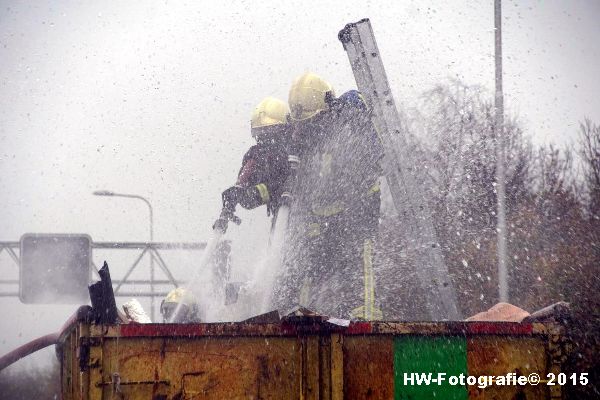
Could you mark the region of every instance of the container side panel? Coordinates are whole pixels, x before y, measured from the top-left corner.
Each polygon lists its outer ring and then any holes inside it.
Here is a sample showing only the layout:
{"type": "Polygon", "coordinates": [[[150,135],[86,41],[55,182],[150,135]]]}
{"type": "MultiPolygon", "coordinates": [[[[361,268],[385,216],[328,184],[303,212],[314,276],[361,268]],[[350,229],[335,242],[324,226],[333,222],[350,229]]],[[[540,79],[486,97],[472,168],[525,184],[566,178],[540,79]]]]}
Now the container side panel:
{"type": "Polygon", "coordinates": [[[468,399],[466,387],[458,385],[449,385],[448,376],[466,374],[467,370],[466,338],[458,336],[423,336],[403,335],[394,337],[394,382],[395,386],[394,395],[395,400],[417,400],[440,399],[451,400],[468,399]],[[430,381],[428,385],[425,380],[439,377],[437,373],[446,373],[446,378],[442,383],[430,381]]]}
{"type": "MultiPolygon", "coordinates": [[[[505,376],[510,373],[514,373],[518,376],[536,373],[545,377],[548,363],[545,343],[543,337],[495,336],[486,335],[472,337],[467,340],[467,355],[469,376],[505,376]]],[[[509,377],[504,381],[498,381],[486,387],[469,386],[470,399],[522,399],[533,400],[550,398],[548,388],[544,382],[534,386],[529,385],[521,386],[509,381],[509,377]]]]}
{"type": "Polygon", "coordinates": [[[111,398],[115,386],[112,382],[119,380],[119,390],[127,400],[165,398],[190,399],[194,398],[211,399],[222,399],[275,398],[298,399],[301,393],[297,377],[301,372],[302,355],[296,338],[249,337],[227,338],[207,337],[205,338],[143,338],[111,339],[104,342],[104,352],[102,372],[102,382],[93,382],[93,385],[103,386],[104,398],[111,398]]]}
{"type": "Polygon", "coordinates": [[[79,337],[78,331],[73,331],[69,338],[70,354],[70,368],[71,374],[70,381],[70,399],[80,399],[82,394],[82,385],[83,373],[81,372],[80,357],[81,357],[78,345],[79,337]]]}
{"type": "Polygon", "coordinates": [[[320,350],[319,343],[319,337],[312,335],[303,339],[304,352],[302,361],[303,367],[303,394],[304,392],[303,399],[310,400],[319,400],[320,390],[321,387],[320,382],[321,378],[320,373],[320,358],[319,354],[320,350]]]}
{"type": "Polygon", "coordinates": [[[62,350],[61,359],[61,376],[62,400],[73,400],[81,398],[81,376],[79,358],[78,335],[78,331],[74,330],[64,338],[61,346],[62,350]]]}
{"type": "Polygon", "coordinates": [[[63,400],[70,400],[74,398],[73,393],[74,388],[73,387],[74,384],[73,379],[77,371],[73,371],[74,355],[75,349],[72,338],[72,335],[68,335],[65,339],[62,345],[61,364],[61,388],[63,395],[63,400]]]}
{"type": "Polygon", "coordinates": [[[369,335],[365,336],[348,336],[343,339],[343,365],[344,373],[343,382],[345,399],[391,399],[393,395],[393,365],[393,337],[389,335],[369,335]]]}

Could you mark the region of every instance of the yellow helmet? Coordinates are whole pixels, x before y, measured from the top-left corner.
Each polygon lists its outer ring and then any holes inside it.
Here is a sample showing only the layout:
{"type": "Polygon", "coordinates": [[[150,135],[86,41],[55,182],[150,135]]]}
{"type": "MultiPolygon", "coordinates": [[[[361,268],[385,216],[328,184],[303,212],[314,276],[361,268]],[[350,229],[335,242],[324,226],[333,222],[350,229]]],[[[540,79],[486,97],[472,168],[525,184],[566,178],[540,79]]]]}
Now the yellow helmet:
{"type": "Polygon", "coordinates": [[[200,322],[198,305],[196,297],[188,290],[183,288],[177,288],[170,291],[161,303],[160,310],[165,321],[169,321],[177,309],[178,305],[182,304],[173,322],[200,322]]]}
{"type": "Polygon", "coordinates": [[[291,110],[291,118],[296,121],[300,121],[312,118],[321,112],[329,109],[328,100],[334,97],[334,91],[331,85],[316,74],[310,73],[306,73],[295,79],[289,92],[289,106],[291,110]]]}
{"type": "Polygon", "coordinates": [[[271,97],[267,97],[260,102],[255,109],[252,115],[251,124],[251,129],[263,128],[278,125],[286,124],[289,116],[289,107],[284,101],[271,97]]]}

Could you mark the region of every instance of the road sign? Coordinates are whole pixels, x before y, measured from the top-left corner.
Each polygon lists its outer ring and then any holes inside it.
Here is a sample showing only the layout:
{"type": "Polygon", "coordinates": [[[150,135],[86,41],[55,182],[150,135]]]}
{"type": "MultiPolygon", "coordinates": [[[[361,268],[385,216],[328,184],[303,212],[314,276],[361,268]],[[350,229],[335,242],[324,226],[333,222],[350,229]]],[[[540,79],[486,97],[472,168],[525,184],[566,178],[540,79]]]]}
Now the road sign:
{"type": "Polygon", "coordinates": [[[72,303],[87,303],[89,298],[87,287],[91,280],[92,241],[89,235],[83,234],[24,234],[20,241],[20,279],[19,296],[22,302],[31,304],[72,303]]]}

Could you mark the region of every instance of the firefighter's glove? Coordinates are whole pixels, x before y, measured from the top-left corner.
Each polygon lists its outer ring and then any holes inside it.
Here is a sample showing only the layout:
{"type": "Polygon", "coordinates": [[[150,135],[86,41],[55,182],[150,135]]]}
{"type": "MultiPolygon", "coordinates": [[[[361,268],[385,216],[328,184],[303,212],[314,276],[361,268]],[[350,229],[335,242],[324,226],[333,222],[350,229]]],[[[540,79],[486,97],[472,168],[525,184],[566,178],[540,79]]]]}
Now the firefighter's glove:
{"type": "Polygon", "coordinates": [[[237,225],[241,224],[241,219],[235,215],[233,210],[223,207],[220,215],[213,225],[213,230],[218,230],[223,233],[225,233],[227,229],[229,221],[233,221],[237,225]]]}
{"type": "Polygon", "coordinates": [[[233,214],[237,205],[246,193],[246,189],[242,187],[238,186],[233,186],[225,190],[222,194],[223,208],[229,210],[233,214]]]}

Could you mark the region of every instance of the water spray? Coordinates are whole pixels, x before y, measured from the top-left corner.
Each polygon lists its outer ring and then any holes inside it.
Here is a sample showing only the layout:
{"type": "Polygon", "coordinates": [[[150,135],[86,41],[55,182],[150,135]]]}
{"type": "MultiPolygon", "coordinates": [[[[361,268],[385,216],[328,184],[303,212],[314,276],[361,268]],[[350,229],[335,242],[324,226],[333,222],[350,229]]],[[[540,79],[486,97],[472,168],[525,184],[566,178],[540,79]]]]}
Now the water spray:
{"type": "MultiPolygon", "coordinates": [[[[188,288],[194,288],[208,275],[208,280],[210,284],[211,292],[215,291],[216,281],[215,271],[211,268],[207,268],[213,257],[213,256],[222,237],[226,232],[229,221],[233,221],[237,225],[241,224],[241,219],[234,214],[234,211],[224,206],[220,215],[214,224],[212,234],[203,253],[192,278],[187,285],[188,288]]],[[[205,316],[211,307],[215,297],[213,292],[208,295],[204,295],[198,298],[200,308],[205,311],[205,316]]],[[[174,323],[179,320],[182,312],[182,304],[180,301],[175,310],[169,319],[167,323],[174,323]]]]}
{"type": "Polygon", "coordinates": [[[291,206],[293,199],[293,190],[296,186],[297,180],[297,174],[300,161],[294,149],[288,157],[288,162],[290,169],[290,173],[285,182],[281,197],[281,205],[277,214],[269,248],[266,261],[255,276],[255,282],[260,278],[264,291],[260,309],[260,312],[269,312],[272,305],[272,296],[276,279],[280,272],[281,266],[283,263],[283,253],[291,206]]]}

